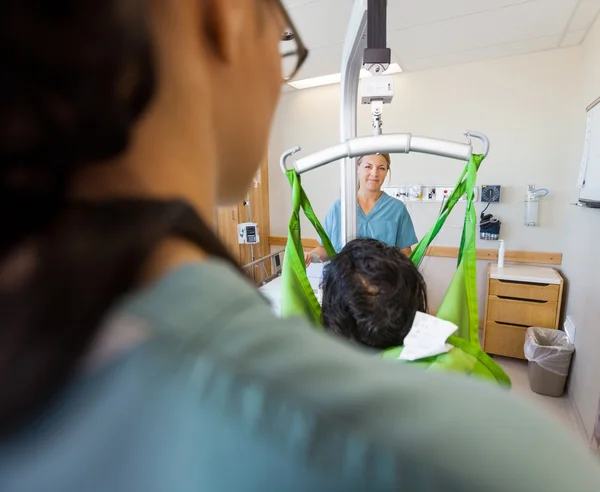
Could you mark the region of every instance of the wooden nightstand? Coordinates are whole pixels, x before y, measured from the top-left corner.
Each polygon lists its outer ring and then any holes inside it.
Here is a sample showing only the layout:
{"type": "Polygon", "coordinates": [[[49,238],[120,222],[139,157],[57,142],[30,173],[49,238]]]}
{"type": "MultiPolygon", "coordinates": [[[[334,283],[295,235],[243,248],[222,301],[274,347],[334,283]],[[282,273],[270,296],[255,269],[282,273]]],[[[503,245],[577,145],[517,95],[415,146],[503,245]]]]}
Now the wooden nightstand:
{"type": "Polygon", "coordinates": [[[488,266],[488,282],[483,337],[484,351],[491,354],[524,359],[524,349],[525,333],[528,327],[535,326],[555,329],[559,328],[563,288],[563,278],[555,269],[547,267],[508,265],[500,269],[495,263],[488,266]]]}

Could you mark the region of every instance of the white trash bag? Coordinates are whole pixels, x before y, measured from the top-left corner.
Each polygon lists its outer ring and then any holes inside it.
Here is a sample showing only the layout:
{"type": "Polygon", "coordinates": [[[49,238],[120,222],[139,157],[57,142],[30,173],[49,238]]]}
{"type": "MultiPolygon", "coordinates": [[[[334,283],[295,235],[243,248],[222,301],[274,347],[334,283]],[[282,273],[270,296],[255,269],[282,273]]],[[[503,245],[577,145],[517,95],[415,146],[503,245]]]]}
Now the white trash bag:
{"type": "Polygon", "coordinates": [[[544,369],[555,374],[566,377],[568,375],[570,363],[575,347],[569,342],[566,334],[560,330],[536,327],[531,327],[527,329],[524,350],[525,356],[528,361],[535,362],[544,369]]]}

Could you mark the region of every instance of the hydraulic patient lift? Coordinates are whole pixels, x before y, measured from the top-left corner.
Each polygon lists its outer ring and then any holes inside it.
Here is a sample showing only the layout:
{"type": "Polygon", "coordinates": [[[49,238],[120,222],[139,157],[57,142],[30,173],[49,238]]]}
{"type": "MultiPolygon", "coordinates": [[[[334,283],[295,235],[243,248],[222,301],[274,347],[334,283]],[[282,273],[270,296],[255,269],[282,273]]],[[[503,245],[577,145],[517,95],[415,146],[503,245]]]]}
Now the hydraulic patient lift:
{"type": "MultiPolygon", "coordinates": [[[[300,174],[333,162],[343,159],[341,174],[341,245],[357,236],[357,185],[355,157],[377,153],[404,153],[415,152],[435,155],[469,162],[473,151],[471,136],[483,142],[483,156],[487,156],[490,144],[488,138],[482,133],[466,130],[467,144],[407,134],[382,134],[383,118],[383,105],[391,102],[393,95],[393,77],[384,73],[390,65],[391,53],[387,47],[386,26],[387,0],[355,0],[344,45],[341,73],[341,96],[340,139],[341,143],[299,159],[293,163],[294,170],[300,174]],[[357,138],[357,97],[360,75],[361,64],[373,77],[385,84],[367,84],[361,100],[371,105],[373,136],[357,138]],[[376,88],[383,85],[390,90],[382,95],[376,88]]],[[[301,150],[299,146],[282,153],[280,164],[284,173],[288,170],[287,161],[291,155],[301,150]]]]}
{"type": "MultiPolygon", "coordinates": [[[[357,236],[357,209],[355,157],[383,152],[396,153],[420,152],[468,162],[454,190],[443,206],[436,223],[413,251],[411,259],[417,266],[459,199],[466,194],[466,210],[456,272],[437,312],[437,317],[453,323],[458,327],[457,333],[446,340],[453,348],[447,353],[413,362],[427,370],[459,372],[490,380],[502,385],[511,385],[504,371],[480,348],[478,333],[477,281],[476,270],[476,216],[473,203],[476,172],[489,150],[489,141],[484,134],[466,131],[467,144],[404,134],[382,134],[382,112],[384,104],[392,101],[393,81],[386,82],[385,70],[389,67],[391,57],[385,38],[386,0],[369,0],[367,9],[365,0],[355,0],[343,54],[341,106],[341,143],[294,161],[294,169],[287,169],[286,161],[293,154],[299,151],[299,147],[288,150],[281,156],[281,166],[291,185],[293,210],[288,227],[288,238],[285,251],[281,288],[281,312],[283,316],[305,316],[317,326],[321,323],[321,309],[306,274],[299,217],[301,209],[315,228],[329,257],[335,255],[331,242],[316,216],[300,183],[300,174],[343,158],[341,178],[341,244],[357,236]],[[357,138],[357,93],[362,59],[363,65],[379,83],[363,85],[362,103],[371,104],[373,136],[357,138]],[[472,152],[471,136],[483,141],[483,153],[477,155],[472,152]]],[[[384,352],[383,357],[397,359],[405,348],[395,347],[384,352]]]]}

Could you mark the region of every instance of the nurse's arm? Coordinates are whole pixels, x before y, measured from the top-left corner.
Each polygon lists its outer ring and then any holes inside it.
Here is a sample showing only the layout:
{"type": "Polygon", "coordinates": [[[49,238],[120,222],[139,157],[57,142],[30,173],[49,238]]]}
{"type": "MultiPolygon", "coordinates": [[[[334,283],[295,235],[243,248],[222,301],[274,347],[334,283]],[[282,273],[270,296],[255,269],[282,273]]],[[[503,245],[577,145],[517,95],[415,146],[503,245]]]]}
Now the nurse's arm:
{"type": "Polygon", "coordinates": [[[328,260],[328,256],[326,251],[324,247],[322,246],[318,246],[309,252],[305,254],[305,262],[307,266],[312,262],[312,255],[314,254],[318,256],[322,260],[320,261],[324,262],[328,260]]]}
{"type": "Polygon", "coordinates": [[[402,248],[401,252],[402,251],[407,257],[411,257],[410,256],[412,252],[412,247],[407,247],[409,248],[402,248]]]}

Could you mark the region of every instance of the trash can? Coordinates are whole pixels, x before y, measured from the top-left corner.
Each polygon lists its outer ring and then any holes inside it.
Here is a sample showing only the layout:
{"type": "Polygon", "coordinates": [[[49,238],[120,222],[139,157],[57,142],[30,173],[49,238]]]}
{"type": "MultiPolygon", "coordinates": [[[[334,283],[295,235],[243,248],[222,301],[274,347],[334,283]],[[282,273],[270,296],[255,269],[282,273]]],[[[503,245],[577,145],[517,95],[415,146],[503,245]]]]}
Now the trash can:
{"type": "Polygon", "coordinates": [[[531,391],[547,396],[558,397],[563,395],[574,347],[568,340],[567,335],[560,330],[536,327],[532,327],[527,329],[524,350],[528,362],[528,374],[531,391]]]}

